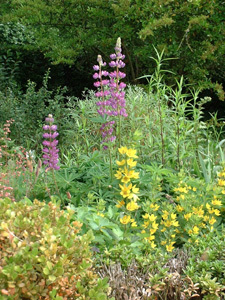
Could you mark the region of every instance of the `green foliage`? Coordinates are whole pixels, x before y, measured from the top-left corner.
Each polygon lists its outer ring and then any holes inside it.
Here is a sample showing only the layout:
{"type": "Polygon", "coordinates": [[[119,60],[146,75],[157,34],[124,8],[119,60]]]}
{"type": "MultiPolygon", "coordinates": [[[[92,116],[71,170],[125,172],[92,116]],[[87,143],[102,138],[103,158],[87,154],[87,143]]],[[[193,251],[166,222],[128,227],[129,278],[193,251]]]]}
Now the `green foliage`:
{"type": "Polygon", "coordinates": [[[219,296],[221,295],[219,292],[224,289],[225,283],[224,275],[225,273],[225,255],[224,251],[225,247],[224,228],[223,227],[217,231],[215,236],[214,234],[203,235],[197,244],[193,245],[187,245],[189,252],[189,258],[185,273],[187,276],[191,277],[194,282],[198,282],[200,287],[202,290],[202,294],[208,293],[210,294],[202,299],[220,299],[219,296]]]}
{"type": "MultiPolygon", "coordinates": [[[[66,88],[59,88],[55,91],[50,90],[48,87],[48,81],[50,77],[48,70],[43,80],[43,86],[37,90],[36,84],[33,82],[28,82],[26,90],[24,94],[20,93],[16,96],[8,87],[5,92],[0,92],[2,99],[0,106],[1,120],[1,124],[12,118],[15,120],[13,127],[15,135],[10,136],[16,139],[19,144],[30,147],[30,142],[34,143],[33,149],[39,147],[42,138],[41,134],[44,117],[50,113],[53,113],[59,125],[59,130],[65,130],[65,121],[68,120],[67,111],[65,104],[67,100],[65,95],[66,91],[66,88]]],[[[73,97],[70,98],[72,101],[73,97]]]]}
{"type": "MultiPolygon", "coordinates": [[[[176,62],[169,62],[169,68],[179,76],[183,75],[188,78],[189,83],[195,84],[197,82],[200,87],[204,89],[212,88],[217,92],[219,99],[224,100],[223,82],[224,56],[224,45],[223,40],[224,32],[222,8],[220,0],[207,1],[203,0],[185,2],[181,0],[175,1],[160,0],[157,4],[154,0],[148,1],[130,1],[126,0],[110,1],[89,1],[72,0],[48,2],[41,0],[35,3],[31,0],[11,0],[2,12],[1,19],[5,42],[10,49],[15,44],[22,43],[24,49],[40,49],[54,64],[74,64],[79,72],[85,72],[86,62],[90,65],[99,51],[106,58],[112,48],[117,37],[121,36],[126,57],[128,81],[134,81],[141,75],[153,72],[153,67],[150,57],[154,52],[152,44],[160,51],[164,49],[167,56],[178,58],[176,62]],[[8,36],[14,37],[9,42],[8,36]]],[[[174,82],[173,77],[168,75],[168,82],[174,82]]]]}
{"type": "MultiPolygon", "coordinates": [[[[103,149],[99,127],[105,120],[96,113],[96,99],[93,91],[86,91],[83,100],[64,97],[64,88],[54,92],[47,87],[49,73],[45,76],[42,87],[38,91],[33,83],[29,83],[25,94],[14,94],[9,88],[3,95],[7,101],[9,109],[2,103],[3,118],[13,117],[16,121],[9,120],[2,124],[0,143],[0,162],[2,169],[0,176],[0,243],[1,247],[0,260],[0,299],[80,299],[106,299],[106,279],[99,280],[93,270],[89,245],[94,253],[94,263],[102,277],[110,276],[111,295],[121,299],[155,298],[168,299],[197,296],[207,299],[218,299],[224,295],[224,238],[225,206],[224,123],[214,115],[208,123],[203,121],[204,105],[211,100],[208,96],[199,100],[199,89],[189,88],[182,76],[173,88],[167,85],[165,81],[170,71],[164,70],[164,63],[171,60],[163,57],[164,53],[156,51],[156,69],[154,73],[143,77],[148,81],[147,92],[139,87],[128,87],[126,97],[128,117],[121,123],[121,138],[123,146],[118,149],[117,140],[108,151],[103,149]],[[41,148],[41,130],[43,119],[48,113],[53,113],[59,128],[60,169],[53,173],[44,170],[38,158],[41,148]],[[26,141],[29,151],[16,145],[26,141]],[[14,124],[11,135],[9,128],[14,124]],[[136,288],[136,278],[140,278],[136,288]],[[20,128],[20,135],[15,131],[20,128]],[[10,141],[10,136],[17,138],[10,141]],[[42,199],[41,203],[34,198],[42,199]]],[[[130,4],[124,0],[124,6],[130,4]]]]}
{"type": "Polygon", "coordinates": [[[33,203],[27,199],[16,203],[7,198],[0,201],[0,238],[1,242],[0,263],[1,267],[0,280],[1,299],[90,299],[103,300],[107,298],[104,292],[107,288],[106,280],[100,280],[94,272],[92,267],[91,254],[89,247],[90,242],[93,238],[91,231],[82,236],[78,235],[82,224],[76,221],[71,223],[71,218],[73,214],[73,210],[60,211],[59,206],[55,203],[51,202],[47,204],[39,202],[36,199],[33,203]]]}

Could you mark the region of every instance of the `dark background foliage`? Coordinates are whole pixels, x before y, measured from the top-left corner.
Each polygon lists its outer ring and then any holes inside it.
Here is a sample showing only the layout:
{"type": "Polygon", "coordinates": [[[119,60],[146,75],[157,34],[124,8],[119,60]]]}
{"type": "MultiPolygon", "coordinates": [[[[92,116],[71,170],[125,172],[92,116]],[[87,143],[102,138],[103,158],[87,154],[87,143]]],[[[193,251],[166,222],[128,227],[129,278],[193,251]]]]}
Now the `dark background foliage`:
{"type": "Polygon", "coordinates": [[[165,50],[165,56],[176,58],[169,61],[166,67],[176,75],[167,76],[168,84],[173,84],[175,79],[183,75],[187,82],[204,90],[203,94],[211,95],[214,101],[213,108],[217,107],[218,99],[223,100],[224,96],[223,86],[224,82],[224,52],[225,48],[223,40],[225,31],[224,22],[225,17],[223,1],[219,0],[195,0],[191,1],[173,0],[111,0],[107,1],[93,0],[56,0],[52,1],[44,0],[5,0],[1,2],[0,29],[0,40],[1,44],[0,57],[0,67],[1,89],[7,86],[13,86],[24,91],[28,80],[36,82],[38,88],[42,83],[43,77],[46,71],[51,68],[49,84],[51,89],[60,86],[67,86],[69,95],[80,96],[83,89],[92,87],[92,66],[96,61],[97,54],[101,54],[106,62],[113,48],[118,35],[122,38],[123,51],[126,56],[126,64],[127,82],[136,84],[145,82],[136,79],[146,74],[152,74],[155,67],[151,57],[155,55],[153,45],[160,51],[165,50]]]}

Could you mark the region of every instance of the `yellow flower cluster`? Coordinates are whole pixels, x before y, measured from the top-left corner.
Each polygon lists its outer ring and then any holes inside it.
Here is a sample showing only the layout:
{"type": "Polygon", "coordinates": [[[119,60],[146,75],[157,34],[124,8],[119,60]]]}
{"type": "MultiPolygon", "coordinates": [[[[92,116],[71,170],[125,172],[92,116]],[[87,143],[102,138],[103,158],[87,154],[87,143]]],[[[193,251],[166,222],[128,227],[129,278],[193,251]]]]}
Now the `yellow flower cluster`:
{"type": "Polygon", "coordinates": [[[120,195],[124,198],[115,205],[119,208],[124,208],[126,214],[121,218],[120,217],[120,222],[125,225],[131,223],[132,228],[137,226],[135,220],[131,216],[131,212],[138,210],[139,206],[137,202],[139,198],[138,197],[139,188],[132,183],[132,179],[139,179],[139,173],[134,170],[138,162],[133,159],[138,158],[135,149],[129,149],[126,147],[122,147],[118,149],[119,153],[123,156],[122,160],[116,162],[119,168],[114,176],[119,180],[120,180],[121,184],[119,184],[120,190],[120,195]]]}
{"type": "Polygon", "coordinates": [[[225,168],[220,172],[218,174],[218,184],[217,182],[218,186],[221,188],[221,192],[224,196],[225,194],[225,168]]]}
{"type": "Polygon", "coordinates": [[[186,240],[191,242],[198,243],[202,234],[206,234],[216,228],[224,206],[225,184],[225,169],[218,174],[218,180],[214,183],[207,184],[204,182],[195,178],[186,178],[178,183],[174,190],[175,194],[167,198],[162,199],[159,190],[154,188],[157,193],[154,198],[151,194],[146,200],[139,203],[138,198],[139,188],[132,181],[139,178],[139,174],[135,169],[137,162],[136,150],[122,147],[118,149],[122,157],[116,164],[120,167],[114,176],[120,181],[119,185],[121,198],[118,202],[116,206],[122,209],[123,213],[120,219],[121,224],[130,225],[128,228],[137,227],[137,223],[141,229],[139,234],[136,229],[135,234],[141,238],[147,251],[153,251],[159,247],[165,248],[167,252],[172,252],[178,243],[186,240]],[[143,211],[142,216],[142,221],[137,221],[137,216],[143,211]]]}
{"type": "Polygon", "coordinates": [[[163,227],[161,230],[162,233],[166,233],[165,234],[166,239],[161,242],[161,245],[165,245],[168,252],[172,252],[172,251],[174,248],[176,233],[179,233],[179,230],[176,228],[179,227],[179,223],[177,219],[177,215],[175,213],[171,212],[171,213],[166,210],[163,210],[162,213],[163,213],[162,216],[161,224],[163,227]]]}
{"type": "MultiPolygon", "coordinates": [[[[214,229],[214,225],[217,221],[217,216],[218,218],[221,214],[219,207],[223,205],[220,199],[221,196],[215,195],[214,193],[218,193],[218,187],[215,191],[215,186],[206,186],[205,190],[199,187],[200,188],[193,187],[181,181],[178,185],[178,187],[174,189],[177,195],[175,199],[176,203],[176,210],[178,214],[179,222],[184,225],[180,232],[182,237],[185,235],[192,238],[188,240],[191,240],[197,242],[197,236],[203,232],[208,232],[214,229]]],[[[216,184],[223,188],[223,180],[222,176],[225,176],[225,169],[224,172],[219,173],[220,178],[216,184]]]]}
{"type": "MultiPolygon", "coordinates": [[[[155,234],[158,229],[159,224],[157,223],[156,222],[157,216],[154,214],[144,213],[146,214],[141,217],[145,220],[143,225],[141,226],[145,229],[141,231],[144,235],[144,239],[150,244],[150,247],[154,249],[156,246],[155,241],[154,243],[155,238],[155,234]]],[[[158,205],[152,204],[149,206],[153,208],[158,208],[158,205]]]]}

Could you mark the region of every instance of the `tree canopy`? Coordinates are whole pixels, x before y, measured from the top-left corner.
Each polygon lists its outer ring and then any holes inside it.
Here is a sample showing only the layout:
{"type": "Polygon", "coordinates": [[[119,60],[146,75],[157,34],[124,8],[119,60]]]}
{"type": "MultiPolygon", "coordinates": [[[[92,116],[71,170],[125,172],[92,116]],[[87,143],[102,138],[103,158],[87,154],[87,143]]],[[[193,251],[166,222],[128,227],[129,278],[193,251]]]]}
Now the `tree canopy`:
{"type": "Polygon", "coordinates": [[[191,83],[197,83],[203,88],[212,88],[216,90],[220,99],[224,99],[224,93],[222,87],[223,78],[225,45],[223,41],[225,30],[224,23],[225,15],[221,0],[192,0],[188,1],[176,0],[110,0],[106,1],[96,0],[9,0],[4,2],[0,19],[1,25],[0,29],[1,39],[4,49],[16,47],[30,51],[39,51],[54,64],[67,64],[76,67],[79,72],[84,72],[86,67],[90,67],[95,62],[97,54],[101,54],[106,61],[119,35],[122,40],[123,50],[126,58],[128,81],[135,82],[138,77],[152,72],[155,67],[150,57],[154,55],[154,47],[160,51],[164,49],[167,57],[173,57],[177,60],[171,60],[167,68],[179,76],[183,75],[191,83]]]}

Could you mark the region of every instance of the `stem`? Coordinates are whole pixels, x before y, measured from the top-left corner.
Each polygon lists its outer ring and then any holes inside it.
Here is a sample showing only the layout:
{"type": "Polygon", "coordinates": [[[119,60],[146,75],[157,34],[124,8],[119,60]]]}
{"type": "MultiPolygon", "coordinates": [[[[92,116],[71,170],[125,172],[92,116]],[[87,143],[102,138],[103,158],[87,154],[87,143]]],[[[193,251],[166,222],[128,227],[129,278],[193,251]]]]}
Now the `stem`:
{"type": "Polygon", "coordinates": [[[119,139],[119,149],[121,146],[121,115],[119,115],[119,131],[118,135],[119,139]]]}
{"type": "Polygon", "coordinates": [[[110,181],[112,182],[113,175],[112,164],[112,158],[111,149],[109,146],[109,151],[110,165],[110,181]]]}
{"type": "Polygon", "coordinates": [[[161,109],[160,100],[159,102],[159,106],[158,104],[159,109],[160,125],[160,129],[161,143],[162,149],[161,154],[161,158],[162,164],[164,167],[165,162],[164,157],[164,146],[165,148],[164,143],[163,128],[162,114],[161,109]]]}
{"type": "Polygon", "coordinates": [[[180,170],[180,143],[179,145],[180,139],[180,131],[179,124],[179,120],[178,118],[177,125],[177,158],[178,170],[180,170]]]}
{"type": "Polygon", "coordinates": [[[65,204],[63,199],[62,198],[60,193],[59,190],[56,180],[55,176],[54,169],[52,169],[53,180],[55,185],[56,190],[60,199],[62,204],[65,204]]]}

